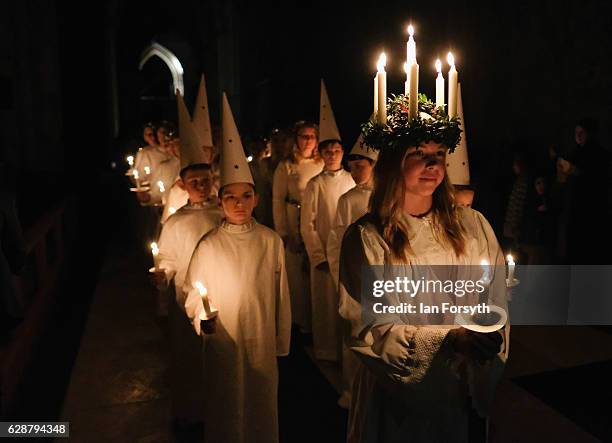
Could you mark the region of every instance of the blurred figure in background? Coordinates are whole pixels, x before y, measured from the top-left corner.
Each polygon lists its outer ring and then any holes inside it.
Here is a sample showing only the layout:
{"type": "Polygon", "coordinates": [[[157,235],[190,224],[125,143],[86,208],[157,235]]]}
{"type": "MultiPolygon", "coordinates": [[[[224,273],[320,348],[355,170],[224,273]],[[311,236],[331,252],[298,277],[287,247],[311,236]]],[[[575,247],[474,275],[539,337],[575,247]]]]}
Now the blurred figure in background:
{"type": "Polygon", "coordinates": [[[272,211],[272,186],[273,172],[270,156],[269,148],[265,140],[261,139],[255,139],[248,143],[247,149],[250,153],[251,159],[249,165],[255,184],[255,189],[259,199],[258,205],[254,209],[253,215],[259,223],[271,228],[274,226],[272,211]]]}

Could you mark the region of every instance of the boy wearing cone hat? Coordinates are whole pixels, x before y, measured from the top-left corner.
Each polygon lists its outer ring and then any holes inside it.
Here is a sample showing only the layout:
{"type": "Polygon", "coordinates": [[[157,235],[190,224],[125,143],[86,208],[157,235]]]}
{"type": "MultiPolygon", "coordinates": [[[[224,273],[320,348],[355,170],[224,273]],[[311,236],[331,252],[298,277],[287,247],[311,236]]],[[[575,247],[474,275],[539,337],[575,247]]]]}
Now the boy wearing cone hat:
{"type": "Polygon", "coordinates": [[[278,442],[278,419],[277,402],[278,374],[276,357],[289,354],[291,318],[282,240],[274,231],[256,222],[251,213],[257,203],[253,180],[225,93],[223,99],[223,136],[221,158],[221,186],[219,195],[225,217],[220,226],[203,237],[194,251],[186,277],[184,290],[188,294],[185,306],[197,334],[204,332],[205,404],[205,442],[278,442]]]}
{"type": "Polygon", "coordinates": [[[319,150],[324,161],[324,170],[310,180],[305,191],[301,211],[301,232],[310,261],[311,274],[312,320],[313,342],[314,354],[317,359],[337,361],[339,356],[340,344],[338,305],[337,295],[331,277],[326,248],[329,234],[334,222],[339,197],[355,185],[351,175],[342,168],[343,149],[340,140],[340,136],[324,83],[321,80],[320,123],[320,137],[319,150]]]}

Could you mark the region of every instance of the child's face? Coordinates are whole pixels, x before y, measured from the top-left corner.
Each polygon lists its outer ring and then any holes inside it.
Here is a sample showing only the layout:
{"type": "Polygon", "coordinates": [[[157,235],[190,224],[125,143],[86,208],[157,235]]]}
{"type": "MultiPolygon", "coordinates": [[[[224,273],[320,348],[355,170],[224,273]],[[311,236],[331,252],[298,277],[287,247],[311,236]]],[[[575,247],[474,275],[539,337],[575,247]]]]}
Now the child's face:
{"type": "Polygon", "coordinates": [[[326,170],[334,171],[340,169],[343,156],[343,149],[340,143],[336,143],[330,144],[326,146],[321,151],[321,157],[323,158],[326,170]]]}
{"type": "Polygon", "coordinates": [[[258,199],[251,184],[247,183],[236,183],[227,185],[223,188],[223,192],[221,198],[221,204],[226,218],[229,223],[240,225],[248,222],[251,218],[253,210],[257,205],[258,199]]]}
{"type": "Polygon", "coordinates": [[[200,203],[207,200],[212,189],[213,181],[212,174],[210,170],[195,169],[186,171],[180,182],[181,186],[189,195],[189,200],[193,203],[200,203]]]}
{"type": "Polygon", "coordinates": [[[348,162],[350,173],[356,184],[360,184],[367,183],[371,179],[373,168],[373,166],[369,160],[365,159],[358,159],[354,160],[349,160],[348,162]]]}

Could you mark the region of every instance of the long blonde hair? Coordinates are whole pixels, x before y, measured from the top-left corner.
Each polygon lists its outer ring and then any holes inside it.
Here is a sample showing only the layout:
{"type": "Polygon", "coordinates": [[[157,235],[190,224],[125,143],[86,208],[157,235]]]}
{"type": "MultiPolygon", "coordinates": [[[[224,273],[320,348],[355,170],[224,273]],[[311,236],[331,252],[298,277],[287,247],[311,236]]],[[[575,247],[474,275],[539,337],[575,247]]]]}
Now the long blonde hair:
{"type": "MultiPolygon", "coordinates": [[[[287,157],[288,161],[295,164],[299,163],[298,160],[299,149],[297,145],[298,141],[298,137],[299,131],[306,128],[310,128],[314,130],[316,134],[317,145],[318,144],[319,136],[319,128],[317,124],[311,122],[305,121],[299,121],[294,125],[293,132],[293,148],[289,153],[287,157]]],[[[322,162],[319,151],[316,145],[312,153],[310,158],[318,162],[322,162]]]]}
{"type": "MultiPolygon", "coordinates": [[[[373,220],[381,235],[390,248],[392,261],[398,263],[408,263],[410,255],[415,255],[409,243],[408,227],[402,217],[404,198],[403,164],[406,150],[381,151],[381,153],[374,169],[374,188],[370,201],[370,211],[373,216],[373,220]]],[[[443,181],[435,190],[432,196],[432,202],[431,213],[439,239],[451,246],[457,256],[464,254],[466,245],[466,231],[460,221],[454,198],[454,189],[445,173],[443,181]]]]}

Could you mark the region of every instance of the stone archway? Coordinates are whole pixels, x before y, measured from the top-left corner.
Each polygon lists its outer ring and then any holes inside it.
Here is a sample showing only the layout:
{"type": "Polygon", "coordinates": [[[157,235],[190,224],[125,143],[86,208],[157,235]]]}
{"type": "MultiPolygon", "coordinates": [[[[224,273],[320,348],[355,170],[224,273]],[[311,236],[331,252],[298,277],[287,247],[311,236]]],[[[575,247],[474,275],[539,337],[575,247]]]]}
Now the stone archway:
{"type": "Polygon", "coordinates": [[[151,57],[156,56],[160,58],[167,66],[172,74],[173,84],[173,91],[179,90],[182,96],[184,93],[183,75],[184,71],[180,62],[173,52],[157,42],[153,41],[143,52],[140,58],[139,67],[140,71],[151,57]]]}

